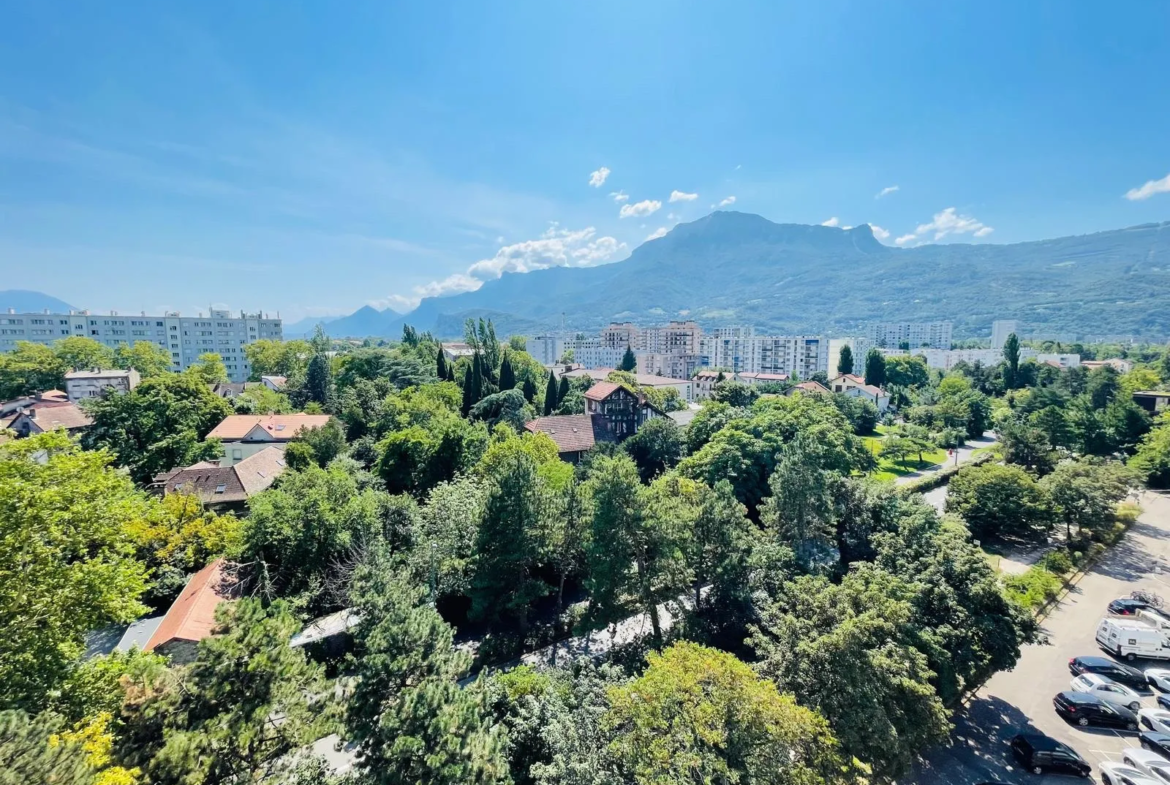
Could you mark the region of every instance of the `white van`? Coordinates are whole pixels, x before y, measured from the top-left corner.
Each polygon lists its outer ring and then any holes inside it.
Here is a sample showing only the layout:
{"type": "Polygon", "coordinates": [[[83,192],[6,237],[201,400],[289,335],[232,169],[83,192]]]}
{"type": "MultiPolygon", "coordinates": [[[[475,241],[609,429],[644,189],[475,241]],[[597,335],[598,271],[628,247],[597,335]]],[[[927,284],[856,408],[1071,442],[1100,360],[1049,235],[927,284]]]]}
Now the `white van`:
{"type": "Polygon", "coordinates": [[[1170,659],[1170,642],[1164,632],[1145,623],[1128,619],[1107,617],[1101,620],[1096,633],[1096,640],[1103,648],[1117,656],[1132,661],[1137,658],[1160,659],[1170,659]]]}
{"type": "Polygon", "coordinates": [[[1158,613],[1145,609],[1138,611],[1132,618],[1136,621],[1146,624],[1164,633],[1170,633],[1170,620],[1158,613]]]}

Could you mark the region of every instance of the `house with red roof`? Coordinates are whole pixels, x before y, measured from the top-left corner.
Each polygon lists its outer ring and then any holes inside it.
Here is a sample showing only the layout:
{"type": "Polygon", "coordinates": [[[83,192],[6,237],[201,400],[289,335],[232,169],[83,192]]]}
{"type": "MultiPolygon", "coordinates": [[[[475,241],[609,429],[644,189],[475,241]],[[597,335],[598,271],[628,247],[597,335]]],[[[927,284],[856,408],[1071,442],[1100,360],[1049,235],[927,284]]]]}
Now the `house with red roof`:
{"type": "Polygon", "coordinates": [[[225,559],[217,559],[195,574],[168,610],[144,647],[144,651],[153,651],[168,657],[172,662],[181,664],[193,661],[200,641],[212,635],[216,625],[215,612],[221,603],[236,599],[238,592],[238,581],[226,571],[225,559]]]}
{"type": "Polygon", "coordinates": [[[557,445],[559,454],[563,460],[575,463],[599,442],[604,441],[619,443],[635,433],[647,420],[667,416],[641,396],[614,382],[599,381],[585,392],[586,413],[581,415],[561,415],[538,418],[525,424],[528,431],[546,433],[557,445]]]}
{"type": "Polygon", "coordinates": [[[283,449],[298,433],[327,425],[331,419],[331,415],[293,414],[267,414],[263,415],[229,415],[207,435],[208,439],[219,439],[223,443],[224,453],[219,462],[219,466],[230,466],[272,445],[283,449]]]}
{"type": "Polygon", "coordinates": [[[829,386],[832,392],[852,397],[868,400],[874,404],[880,413],[885,412],[889,406],[890,398],[885,392],[876,386],[867,384],[862,377],[852,374],[841,374],[829,381],[829,386]]]}

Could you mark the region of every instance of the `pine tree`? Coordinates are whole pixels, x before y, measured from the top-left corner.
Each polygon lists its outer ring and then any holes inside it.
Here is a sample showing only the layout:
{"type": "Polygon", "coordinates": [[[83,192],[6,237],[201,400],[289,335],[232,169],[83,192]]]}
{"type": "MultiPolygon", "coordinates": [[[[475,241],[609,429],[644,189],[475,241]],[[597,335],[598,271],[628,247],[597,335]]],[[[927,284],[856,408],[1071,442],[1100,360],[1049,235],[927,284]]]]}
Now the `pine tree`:
{"type": "Polygon", "coordinates": [[[555,375],[550,371],[546,387],[544,405],[543,411],[545,416],[549,416],[556,410],[558,403],[558,389],[555,375]]]}
{"type": "Polygon", "coordinates": [[[435,610],[424,603],[424,590],[401,581],[393,567],[376,558],[372,566],[360,568],[354,579],[354,602],[362,620],[354,633],[357,658],[355,686],[345,716],[346,737],[357,743],[362,781],[376,785],[453,785],[465,783],[500,785],[510,782],[502,732],[492,723],[475,687],[461,689],[457,682],[470,666],[469,656],[454,650],[452,631],[435,610]]]}
{"type": "Polygon", "coordinates": [[[310,361],[306,373],[304,387],[304,394],[308,401],[312,401],[321,405],[324,409],[328,410],[332,399],[333,381],[329,358],[323,353],[316,353],[310,361]]]}
{"type": "Polygon", "coordinates": [[[620,364],[618,370],[629,372],[634,372],[636,369],[636,358],[631,348],[628,344],[620,364]]]}
{"type": "Polygon", "coordinates": [[[530,376],[526,376],[523,381],[522,386],[522,392],[527,403],[532,404],[537,393],[537,388],[530,376]]]}
{"type": "Polygon", "coordinates": [[[462,393],[461,412],[464,417],[467,417],[472,407],[476,402],[473,397],[473,378],[472,368],[467,368],[464,374],[462,389],[462,393]]]}
{"type": "Polygon", "coordinates": [[[481,355],[478,352],[473,355],[472,362],[471,394],[472,398],[472,404],[477,403],[484,397],[484,381],[483,360],[481,355]]]}
{"type": "Polygon", "coordinates": [[[570,382],[567,376],[562,376],[560,382],[557,397],[558,406],[564,402],[570,391],[570,382]]]}
{"type": "Polygon", "coordinates": [[[852,350],[850,346],[846,344],[841,349],[837,366],[837,372],[840,374],[853,374],[854,361],[852,350]]]}
{"type": "Polygon", "coordinates": [[[505,352],[504,357],[501,364],[499,376],[499,389],[502,391],[514,389],[516,385],[516,381],[513,368],[508,354],[505,352]]]}
{"type": "Polygon", "coordinates": [[[456,381],[454,366],[453,362],[452,364],[447,364],[447,371],[446,380],[452,382],[456,381]]]}
{"type": "Polygon", "coordinates": [[[436,373],[439,380],[446,380],[448,375],[447,366],[444,352],[441,343],[438,347],[436,366],[436,373]]]}

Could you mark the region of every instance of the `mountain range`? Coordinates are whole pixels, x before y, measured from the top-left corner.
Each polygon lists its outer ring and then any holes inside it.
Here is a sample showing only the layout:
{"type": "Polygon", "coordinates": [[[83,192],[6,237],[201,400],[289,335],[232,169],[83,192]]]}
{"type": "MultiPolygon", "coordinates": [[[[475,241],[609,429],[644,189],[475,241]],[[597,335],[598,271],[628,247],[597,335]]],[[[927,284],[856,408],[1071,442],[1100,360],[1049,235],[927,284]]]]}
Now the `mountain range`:
{"type": "Polygon", "coordinates": [[[766,332],[852,334],[868,321],[952,320],[956,338],[986,336],[994,319],[1019,319],[1026,334],[1128,335],[1161,340],[1170,334],[1170,222],[1054,239],[1010,244],[928,244],[913,248],[889,247],[877,240],[868,224],[849,228],[774,223],[758,215],[718,211],[641,245],[623,262],[588,268],[556,268],[504,275],[473,292],[425,299],[406,316],[367,307],[325,325],[330,336],[400,336],[404,323],[445,338],[461,335],[465,317],[491,317],[502,335],[560,329],[592,331],[613,320],[652,324],[672,319],[694,319],[706,328],[742,323],[766,332]]]}
{"type": "Polygon", "coordinates": [[[72,305],[49,295],[34,291],[12,289],[14,290],[0,290],[0,313],[5,313],[10,309],[18,313],[29,313],[42,312],[47,309],[54,313],[68,313],[72,310],[76,310],[72,305]]]}

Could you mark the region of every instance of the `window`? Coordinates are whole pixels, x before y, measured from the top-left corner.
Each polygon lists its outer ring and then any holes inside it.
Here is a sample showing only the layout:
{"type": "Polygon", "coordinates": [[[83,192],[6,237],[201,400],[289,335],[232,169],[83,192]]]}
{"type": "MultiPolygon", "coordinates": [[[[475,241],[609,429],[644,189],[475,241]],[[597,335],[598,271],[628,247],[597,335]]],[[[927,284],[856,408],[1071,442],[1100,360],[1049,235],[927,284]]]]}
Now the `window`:
{"type": "Polygon", "coordinates": [[[220,484],[216,485],[215,492],[217,494],[223,494],[226,489],[226,484],[220,484]]]}
{"type": "Polygon", "coordinates": [[[242,449],[232,449],[232,455],[233,459],[238,460],[242,458],[242,449]]]}

